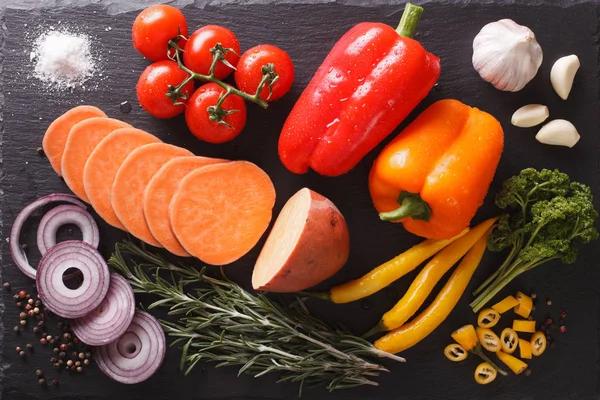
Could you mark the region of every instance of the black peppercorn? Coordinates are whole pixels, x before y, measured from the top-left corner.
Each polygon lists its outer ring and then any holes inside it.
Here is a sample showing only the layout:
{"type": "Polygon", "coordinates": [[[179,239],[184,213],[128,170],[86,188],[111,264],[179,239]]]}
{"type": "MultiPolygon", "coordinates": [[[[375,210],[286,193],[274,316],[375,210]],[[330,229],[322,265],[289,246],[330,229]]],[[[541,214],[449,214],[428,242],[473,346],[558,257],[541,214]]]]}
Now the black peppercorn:
{"type": "Polygon", "coordinates": [[[66,357],[66,353],[63,351],[59,353],[59,358],[61,358],[61,359],[66,357]]]}
{"type": "Polygon", "coordinates": [[[38,377],[44,376],[43,375],[43,371],[41,369],[37,369],[35,372],[38,377]]]}
{"type": "Polygon", "coordinates": [[[46,384],[46,380],[44,378],[40,378],[38,381],[39,385],[44,386],[46,384]]]}
{"type": "Polygon", "coordinates": [[[42,304],[40,300],[36,300],[34,304],[35,304],[36,307],[40,307],[42,304]]]}
{"type": "Polygon", "coordinates": [[[91,358],[92,357],[92,353],[88,351],[88,352],[85,353],[85,357],[87,358],[91,358]]]}
{"type": "Polygon", "coordinates": [[[77,344],[80,342],[78,338],[76,337],[74,337],[73,340],[74,343],[77,344]]]}
{"type": "Polygon", "coordinates": [[[71,334],[67,332],[68,333],[64,333],[63,338],[66,340],[70,340],[71,338],[71,334]]]}
{"type": "Polygon", "coordinates": [[[53,363],[55,363],[59,361],[55,358],[53,357],[49,360],[53,363]]]}
{"type": "Polygon", "coordinates": [[[16,326],[13,328],[14,332],[19,333],[20,331],[20,327],[18,326],[16,326]]]}
{"type": "Polygon", "coordinates": [[[28,344],[27,342],[26,347],[28,350],[32,350],[33,348],[33,344],[29,343],[28,344]]]}
{"type": "Polygon", "coordinates": [[[26,355],[27,354],[23,351],[20,351],[19,353],[19,357],[24,358],[26,355]]]}
{"type": "Polygon", "coordinates": [[[26,297],[26,299],[31,299],[32,298],[30,294],[27,294],[26,297]]]}
{"type": "Polygon", "coordinates": [[[50,384],[53,386],[58,386],[59,384],[59,383],[58,379],[54,378],[50,381],[50,384]]]}
{"type": "Polygon", "coordinates": [[[53,368],[58,369],[60,369],[61,365],[57,362],[55,363],[53,363],[53,368]]]}
{"type": "Polygon", "coordinates": [[[19,315],[19,318],[22,320],[27,318],[27,313],[23,312],[22,311],[19,315]]]}
{"type": "Polygon", "coordinates": [[[78,353],[76,352],[72,352],[71,357],[74,359],[76,359],[78,355],[78,353]]]}
{"type": "Polygon", "coordinates": [[[38,323],[39,328],[40,327],[43,327],[45,324],[46,323],[42,320],[41,319],[38,323]]]}
{"type": "Polygon", "coordinates": [[[7,290],[10,290],[11,286],[10,288],[10,283],[8,282],[4,282],[3,284],[3,288],[7,290]]]}
{"type": "Polygon", "coordinates": [[[21,303],[20,301],[16,303],[16,307],[18,308],[22,308],[22,301],[21,303]]]}
{"type": "Polygon", "coordinates": [[[25,243],[24,243],[20,245],[21,249],[25,251],[28,249],[28,245],[25,243]]]}
{"type": "Polygon", "coordinates": [[[60,350],[59,349],[58,347],[55,347],[53,350],[54,353],[57,354],[58,354],[60,350]]]}
{"type": "Polygon", "coordinates": [[[18,346],[15,348],[16,353],[17,352],[18,353],[22,351],[22,348],[18,346]]]}
{"type": "Polygon", "coordinates": [[[33,330],[33,332],[37,334],[38,332],[39,334],[39,328],[38,327],[34,327],[33,330]]]}

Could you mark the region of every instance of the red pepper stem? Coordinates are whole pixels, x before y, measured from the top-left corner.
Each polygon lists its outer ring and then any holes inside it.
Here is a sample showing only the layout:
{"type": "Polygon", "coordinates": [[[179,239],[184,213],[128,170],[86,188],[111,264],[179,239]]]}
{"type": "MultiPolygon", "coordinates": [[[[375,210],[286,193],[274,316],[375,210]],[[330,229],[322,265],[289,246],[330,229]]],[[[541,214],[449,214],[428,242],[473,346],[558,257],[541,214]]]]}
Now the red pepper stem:
{"type": "Polygon", "coordinates": [[[383,212],[379,214],[380,219],[384,221],[397,221],[409,217],[413,218],[415,220],[420,220],[429,221],[431,214],[431,210],[427,203],[417,194],[406,192],[401,192],[398,202],[401,206],[394,210],[387,212],[383,212]]]}
{"type": "Polygon", "coordinates": [[[396,30],[400,36],[411,38],[414,36],[416,29],[422,13],[423,12],[423,8],[419,6],[416,6],[408,2],[405,7],[404,11],[399,24],[396,30]]]}

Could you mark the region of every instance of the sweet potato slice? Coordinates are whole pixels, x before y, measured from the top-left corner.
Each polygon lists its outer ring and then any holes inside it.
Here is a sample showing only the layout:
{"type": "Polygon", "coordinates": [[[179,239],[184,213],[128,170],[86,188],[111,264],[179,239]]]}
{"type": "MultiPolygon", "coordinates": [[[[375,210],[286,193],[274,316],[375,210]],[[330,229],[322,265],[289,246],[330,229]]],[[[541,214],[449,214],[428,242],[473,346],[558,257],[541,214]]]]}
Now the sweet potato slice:
{"type": "Polygon", "coordinates": [[[122,128],[131,128],[130,124],[111,118],[94,117],[83,120],[72,127],[66,142],[62,158],[61,168],[64,180],[74,194],[83,200],[89,203],[83,184],[83,171],[86,162],[92,152],[103,139],[114,130],[122,128]]]}
{"type": "Polygon", "coordinates": [[[160,142],[158,138],[144,131],[133,128],[122,128],[114,131],[105,137],[89,156],[84,168],[83,176],[84,188],[90,203],[99,215],[110,225],[125,230],[114,211],[111,204],[111,191],[116,174],[126,157],[135,149],[146,144],[160,142]]]}
{"type": "Polygon", "coordinates": [[[294,292],[306,289],[319,283],[335,274],[346,262],[349,255],[349,235],[344,217],[332,202],[316,192],[303,188],[290,198],[281,211],[255,265],[252,278],[253,289],[276,292],[294,292]]]}
{"type": "Polygon", "coordinates": [[[150,231],[144,215],[143,206],[143,197],[146,187],[156,172],[167,162],[174,158],[184,156],[194,156],[189,150],[165,143],[152,143],[140,147],[132,151],[123,162],[115,177],[111,192],[111,203],[116,215],[129,233],[147,243],[157,247],[162,247],[150,231]]]}
{"type": "Polygon", "coordinates": [[[61,165],[64,148],[71,128],[76,124],[86,119],[94,117],[107,117],[103,111],[93,106],[82,105],[71,109],[53,121],[47,129],[43,138],[42,147],[53,168],[59,176],[62,176],[62,170],[61,165]]]}
{"type": "Polygon", "coordinates": [[[205,166],[190,173],[181,182],[169,206],[169,213],[172,229],[180,243],[188,253],[211,265],[224,265],[234,262],[249,252],[256,244],[267,229],[272,217],[272,211],[275,201],[275,190],[272,182],[267,174],[255,164],[245,161],[230,162],[205,166]]]}
{"type": "Polygon", "coordinates": [[[169,205],[174,194],[182,179],[191,172],[204,166],[228,161],[226,160],[195,156],[176,157],[164,164],[152,178],[146,187],[143,198],[143,209],[146,221],[151,232],[155,239],[165,248],[170,252],[176,255],[186,257],[190,256],[181,245],[175,236],[172,230],[169,217],[169,205]]]}

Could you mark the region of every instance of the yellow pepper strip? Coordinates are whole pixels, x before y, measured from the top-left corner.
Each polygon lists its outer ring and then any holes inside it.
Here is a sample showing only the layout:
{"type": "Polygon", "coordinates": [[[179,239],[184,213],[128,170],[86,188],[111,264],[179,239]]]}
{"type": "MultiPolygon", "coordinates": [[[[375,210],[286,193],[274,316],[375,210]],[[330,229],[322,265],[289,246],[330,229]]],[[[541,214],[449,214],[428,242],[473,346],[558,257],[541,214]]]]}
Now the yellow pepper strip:
{"type": "Polygon", "coordinates": [[[531,297],[526,295],[521,292],[517,292],[516,296],[515,296],[519,303],[514,309],[514,312],[518,315],[524,318],[528,318],[532,310],[533,306],[533,301],[531,297]]]}
{"type": "Polygon", "coordinates": [[[519,342],[519,338],[517,333],[513,329],[509,328],[505,328],[502,332],[500,338],[501,343],[502,351],[509,354],[513,354],[518,346],[519,342]]]}
{"type": "Polygon", "coordinates": [[[463,259],[448,281],[433,301],[423,312],[408,323],[389,333],[375,342],[375,347],[394,353],[402,351],[418,343],[436,329],[447,317],[456,305],[465,291],[472,276],[479,265],[485,251],[488,239],[491,233],[491,228],[484,235],[472,248],[463,259]]]}
{"type": "Polygon", "coordinates": [[[518,332],[533,333],[535,332],[535,326],[536,322],[535,321],[523,320],[514,320],[513,323],[513,330],[518,332]]]}
{"type": "Polygon", "coordinates": [[[500,339],[491,329],[487,328],[482,328],[478,327],[476,330],[478,339],[483,348],[491,352],[495,352],[501,350],[501,346],[500,339]]]}
{"type": "Polygon", "coordinates": [[[519,339],[520,358],[525,359],[532,359],[532,347],[531,342],[524,339],[519,339]]]}
{"type": "Polygon", "coordinates": [[[547,346],[547,341],[546,336],[543,332],[537,331],[532,337],[530,343],[532,347],[532,354],[535,356],[539,356],[544,353],[545,350],[547,346]]]}
{"type": "Polygon", "coordinates": [[[448,245],[466,234],[470,230],[467,228],[458,235],[450,239],[442,240],[428,239],[412,247],[403,253],[387,262],[380,265],[362,277],[331,288],[328,294],[328,298],[335,303],[346,303],[358,300],[377,292],[415,269],[426,260],[433,256],[448,245]]]}
{"type": "Polygon", "coordinates": [[[506,365],[517,375],[518,375],[527,369],[528,365],[521,360],[509,354],[505,353],[499,350],[496,354],[501,361],[506,365]]]}
{"type": "Polygon", "coordinates": [[[496,379],[497,375],[497,371],[487,362],[483,362],[477,366],[476,371],[475,369],[474,375],[475,381],[479,384],[483,385],[488,384],[492,382],[496,379]]]}
{"type": "Polygon", "coordinates": [[[506,298],[492,306],[492,310],[493,309],[499,313],[502,314],[515,307],[518,306],[519,302],[516,298],[511,295],[510,295],[506,297],[506,298]]]}
{"type": "Polygon", "coordinates": [[[482,328],[492,328],[497,324],[500,319],[500,315],[497,311],[490,308],[482,310],[478,315],[478,326],[482,328]]]}
{"type": "Polygon", "coordinates": [[[466,234],[449,245],[441,251],[431,260],[427,264],[415,279],[405,294],[395,306],[389,311],[385,313],[378,325],[370,331],[371,334],[381,331],[387,331],[395,329],[403,325],[423,304],[436,285],[446,272],[466,254],[486,233],[494,224],[498,218],[492,218],[481,223],[472,229],[466,234]]]}
{"type": "MultiPolygon", "coordinates": [[[[507,372],[498,367],[495,363],[492,362],[482,350],[481,346],[478,340],[476,331],[473,325],[467,325],[458,329],[452,333],[451,337],[466,350],[478,356],[483,359],[483,361],[487,362],[502,375],[506,376],[507,372]]],[[[374,347],[377,347],[376,343],[374,347]]]]}
{"type": "Polygon", "coordinates": [[[459,362],[464,360],[468,357],[468,353],[461,345],[454,343],[449,345],[444,349],[444,353],[446,357],[451,361],[455,362],[459,362]]]}

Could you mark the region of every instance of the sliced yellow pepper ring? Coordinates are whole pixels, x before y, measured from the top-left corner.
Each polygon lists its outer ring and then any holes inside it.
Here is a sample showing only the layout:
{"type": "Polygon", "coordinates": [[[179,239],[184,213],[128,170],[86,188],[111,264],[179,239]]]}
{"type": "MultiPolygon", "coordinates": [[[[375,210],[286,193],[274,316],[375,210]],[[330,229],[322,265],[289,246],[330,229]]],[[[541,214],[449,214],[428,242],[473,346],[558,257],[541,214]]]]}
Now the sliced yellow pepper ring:
{"type": "Polygon", "coordinates": [[[519,339],[517,334],[513,329],[509,328],[505,328],[502,332],[500,337],[501,343],[502,351],[509,354],[513,354],[517,347],[519,342],[519,339]]]}
{"type": "Polygon", "coordinates": [[[535,356],[539,356],[544,353],[545,350],[547,346],[547,340],[545,335],[543,332],[537,331],[532,337],[530,342],[532,347],[532,354],[535,356]]]}
{"type": "Polygon", "coordinates": [[[479,341],[483,347],[487,350],[491,352],[498,352],[501,348],[501,344],[500,340],[496,334],[492,330],[488,328],[482,328],[478,327],[476,330],[479,341]]]}
{"type": "Polygon", "coordinates": [[[449,345],[444,349],[444,353],[447,358],[451,361],[455,362],[459,362],[464,360],[468,357],[468,352],[459,344],[454,343],[449,345]]]}
{"type": "Polygon", "coordinates": [[[516,297],[520,304],[514,308],[514,312],[518,315],[524,318],[528,318],[532,310],[533,306],[533,301],[531,297],[526,295],[521,292],[517,292],[516,297]]]}
{"type": "Polygon", "coordinates": [[[514,320],[512,329],[517,332],[534,333],[535,331],[535,326],[536,322],[534,321],[522,320],[514,320]]]}
{"type": "Polygon", "coordinates": [[[483,385],[493,382],[496,378],[497,372],[489,363],[483,362],[477,366],[476,371],[475,369],[474,377],[477,383],[483,385]]]}
{"type": "Polygon", "coordinates": [[[519,339],[520,358],[525,359],[532,359],[532,347],[531,342],[523,339],[519,339]]]}
{"type": "Polygon", "coordinates": [[[499,350],[496,354],[501,361],[506,365],[517,375],[518,375],[527,369],[528,365],[521,360],[509,354],[505,353],[499,350]]]}
{"type": "Polygon", "coordinates": [[[482,328],[491,328],[495,326],[498,322],[500,318],[500,314],[495,310],[491,308],[488,308],[481,311],[478,315],[478,326],[482,328]]]}
{"type": "Polygon", "coordinates": [[[492,306],[492,310],[493,309],[499,313],[502,314],[515,307],[519,305],[519,301],[516,298],[511,295],[510,295],[506,297],[506,298],[492,306]]]}

